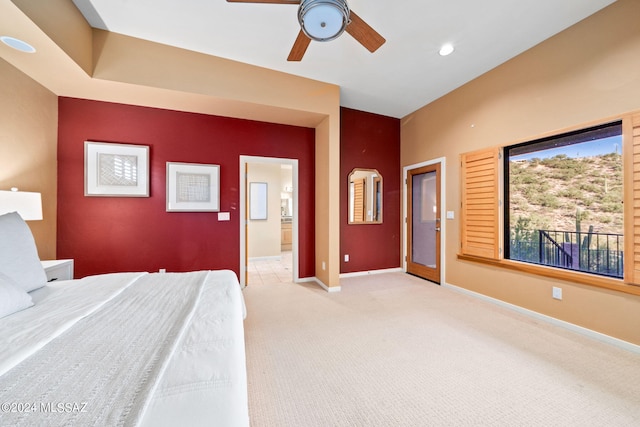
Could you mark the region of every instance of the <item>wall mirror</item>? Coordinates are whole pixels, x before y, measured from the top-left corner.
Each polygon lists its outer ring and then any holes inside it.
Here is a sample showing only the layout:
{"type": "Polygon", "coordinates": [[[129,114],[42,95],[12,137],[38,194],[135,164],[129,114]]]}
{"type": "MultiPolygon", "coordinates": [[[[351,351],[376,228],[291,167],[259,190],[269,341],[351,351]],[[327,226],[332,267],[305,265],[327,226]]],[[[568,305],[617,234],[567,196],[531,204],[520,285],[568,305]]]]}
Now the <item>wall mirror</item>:
{"type": "Polygon", "coordinates": [[[354,168],[349,175],[349,224],[369,224],[382,223],[382,185],[383,181],[382,177],[376,169],[354,168]]]}

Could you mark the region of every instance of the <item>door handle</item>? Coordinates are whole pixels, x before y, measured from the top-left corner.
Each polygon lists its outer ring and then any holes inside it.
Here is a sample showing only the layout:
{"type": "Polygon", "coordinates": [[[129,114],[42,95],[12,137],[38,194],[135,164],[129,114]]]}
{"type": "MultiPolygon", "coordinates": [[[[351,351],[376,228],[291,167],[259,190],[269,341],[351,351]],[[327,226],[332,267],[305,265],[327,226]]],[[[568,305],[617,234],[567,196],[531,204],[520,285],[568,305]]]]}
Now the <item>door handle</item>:
{"type": "Polygon", "coordinates": [[[435,230],[436,232],[440,232],[441,230],[441,228],[440,227],[436,227],[435,230]]]}

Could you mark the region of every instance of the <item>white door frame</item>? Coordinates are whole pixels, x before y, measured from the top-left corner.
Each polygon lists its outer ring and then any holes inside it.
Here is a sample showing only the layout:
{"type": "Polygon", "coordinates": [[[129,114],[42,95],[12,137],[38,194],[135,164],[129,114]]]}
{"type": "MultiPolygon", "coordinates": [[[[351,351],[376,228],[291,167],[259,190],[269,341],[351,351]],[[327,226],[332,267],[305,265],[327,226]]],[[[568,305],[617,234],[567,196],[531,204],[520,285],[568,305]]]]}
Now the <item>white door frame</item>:
{"type": "Polygon", "coordinates": [[[445,282],[445,276],[446,254],[445,250],[446,242],[446,223],[447,225],[446,211],[446,157],[441,157],[435,159],[406,166],[403,169],[403,181],[404,185],[403,196],[403,248],[402,252],[403,256],[403,269],[406,274],[407,268],[407,255],[408,207],[408,196],[407,192],[408,188],[408,171],[422,167],[440,163],[441,183],[440,199],[441,213],[441,219],[440,223],[441,227],[440,252],[440,283],[442,286],[445,282]]]}
{"type": "Polygon", "coordinates": [[[292,166],[293,187],[293,206],[292,229],[292,244],[293,282],[299,282],[298,261],[298,176],[298,159],[294,159],[267,157],[240,155],[240,204],[239,208],[240,226],[240,283],[242,287],[246,286],[245,280],[246,272],[246,230],[245,226],[248,220],[246,217],[246,177],[245,173],[247,163],[286,164],[292,166]]]}

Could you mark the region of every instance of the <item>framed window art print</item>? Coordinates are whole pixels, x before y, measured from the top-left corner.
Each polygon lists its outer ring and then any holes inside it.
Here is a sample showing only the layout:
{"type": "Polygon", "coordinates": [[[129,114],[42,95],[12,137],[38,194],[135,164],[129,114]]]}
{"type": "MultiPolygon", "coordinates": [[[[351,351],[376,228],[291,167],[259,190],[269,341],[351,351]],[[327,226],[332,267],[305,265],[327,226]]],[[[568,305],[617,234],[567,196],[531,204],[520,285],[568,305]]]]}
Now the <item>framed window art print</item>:
{"type": "Polygon", "coordinates": [[[171,162],[167,162],[167,184],[166,207],[166,212],[218,212],[220,209],[220,165],[214,165],[171,162]]]}
{"type": "Polygon", "coordinates": [[[149,146],[85,141],[85,196],[110,197],[149,197],[149,146]]]}

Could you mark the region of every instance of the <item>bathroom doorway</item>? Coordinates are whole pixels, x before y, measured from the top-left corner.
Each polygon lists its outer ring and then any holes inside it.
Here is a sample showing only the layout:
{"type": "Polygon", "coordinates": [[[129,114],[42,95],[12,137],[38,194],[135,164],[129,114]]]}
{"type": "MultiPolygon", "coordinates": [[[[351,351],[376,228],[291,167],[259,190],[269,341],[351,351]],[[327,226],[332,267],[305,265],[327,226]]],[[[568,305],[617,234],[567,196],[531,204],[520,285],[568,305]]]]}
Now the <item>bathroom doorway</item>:
{"type": "Polygon", "coordinates": [[[286,159],[250,156],[241,156],[240,167],[241,175],[240,180],[241,198],[240,196],[241,229],[240,280],[242,285],[253,285],[283,283],[291,283],[298,280],[298,222],[297,217],[298,209],[297,200],[298,162],[294,159],[286,159]]]}

